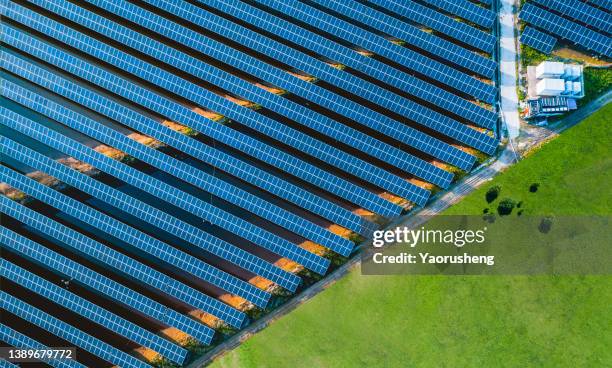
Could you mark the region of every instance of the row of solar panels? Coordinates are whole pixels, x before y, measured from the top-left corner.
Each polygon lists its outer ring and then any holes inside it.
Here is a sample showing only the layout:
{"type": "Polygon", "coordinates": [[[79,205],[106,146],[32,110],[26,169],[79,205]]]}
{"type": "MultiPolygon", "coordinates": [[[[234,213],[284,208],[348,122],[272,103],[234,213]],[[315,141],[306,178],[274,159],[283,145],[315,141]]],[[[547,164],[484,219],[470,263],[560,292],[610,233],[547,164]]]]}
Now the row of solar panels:
{"type": "MultiPolygon", "coordinates": [[[[403,208],[376,193],[382,190],[420,205],[428,201],[429,191],[405,179],[410,175],[441,187],[449,187],[453,174],[431,163],[432,158],[469,171],[476,157],[456,147],[460,144],[491,154],[498,143],[486,131],[467,127],[466,122],[485,128],[495,127],[496,114],[464,98],[468,95],[492,103],[496,95],[494,88],[467,74],[467,70],[486,77],[493,75],[496,63],[441,36],[430,34],[405,22],[400,15],[372,4],[316,1],[307,4],[259,1],[255,6],[235,1],[198,1],[200,8],[185,2],[147,0],[137,5],[123,1],[29,1],[2,2],[2,123],[0,182],[25,193],[34,202],[20,203],[0,195],[3,226],[0,230],[0,244],[8,259],[1,261],[2,276],[11,286],[2,295],[2,309],[112,364],[138,367],[147,365],[78,324],[64,322],[61,316],[11,291],[25,290],[138,345],[144,346],[181,365],[188,352],[176,343],[149,331],[121,308],[136,312],[158,325],[173,327],[208,345],[215,331],[200,320],[185,316],[185,309],[201,311],[237,329],[248,320],[244,311],[220,296],[233,296],[266,309],[273,294],[252,277],[256,276],[294,292],[302,279],[276,262],[282,258],[324,275],[331,261],[296,244],[309,241],[344,256],[350,255],[355,244],[321,224],[335,224],[368,237],[376,226],[349,210],[360,207],[384,216],[397,216],[403,208]],[[91,140],[117,149],[136,160],[134,164],[113,159],[88,145],[91,140]],[[53,157],[66,156],[102,172],[95,178],[72,168],[53,157]],[[58,179],[69,191],[46,186],[24,174],[33,170],[58,179]],[[129,132],[143,133],[168,147],[161,151],[133,140],[129,132]],[[193,139],[160,122],[171,119],[200,133],[193,139]],[[260,110],[243,107],[225,98],[219,91],[256,103],[260,110]],[[225,116],[223,121],[212,121],[193,109],[198,105],[225,116]],[[253,79],[281,88],[291,95],[279,95],[253,85],[253,79]],[[307,82],[285,71],[289,68],[317,77],[318,83],[307,82]],[[387,37],[414,40],[414,49],[390,43],[387,37]],[[353,51],[354,46],[366,49],[378,56],[374,58],[353,51]],[[62,288],[56,283],[58,277],[78,287],[62,288]],[[448,59],[463,71],[451,68],[436,59],[448,59]],[[348,71],[330,66],[327,60],[343,63],[348,71]],[[243,25],[219,15],[226,12],[243,25]]],[[[0,341],[13,346],[45,346],[8,323],[0,326],[0,341]]],[[[464,31],[483,32],[431,10],[464,31]]],[[[52,366],[82,366],[77,362],[49,361],[52,366]]]]}
{"type": "Polygon", "coordinates": [[[612,34],[612,14],[608,11],[601,10],[579,0],[532,0],[532,3],[525,4],[518,16],[532,27],[526,27],[521,37],[522,42],[545,53],[550,53],[554,47],[556,40],[551,34],[562,38],[607,57],[612,57],[612,38],[608,35],[612,34]]]}

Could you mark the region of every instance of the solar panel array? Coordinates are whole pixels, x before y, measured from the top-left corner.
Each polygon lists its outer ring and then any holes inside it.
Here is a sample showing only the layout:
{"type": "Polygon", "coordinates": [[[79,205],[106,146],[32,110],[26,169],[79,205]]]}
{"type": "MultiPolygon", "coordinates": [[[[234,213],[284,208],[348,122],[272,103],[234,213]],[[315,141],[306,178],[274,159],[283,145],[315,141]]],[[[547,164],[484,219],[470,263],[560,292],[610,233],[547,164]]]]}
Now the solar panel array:
{"type": "Polygon", "coordinates": [[[533,0],[533,3],[554,11],[569,18],[577,21],[598,31],[604,32],[608,34],[612,33],[612,14],[598,9],[588,5],[581,1],[577,0],[533,0]]]}
{"type": "Polygon", "coordinates": [[[536,49],[544,53],[549,54],[551,53],[557,41],[555,38],[534,28],[526,26],[523,31],[520,38],[520,42],[536,49]]]}
{"type": "Polygon", "coordinates": [[[484,32],[480,30],[463,23],[457,22],[450,17],[423,5],[417,3],[411,0],[368,0],[368,2],[394,13],[400,16],[444,34],[458,41],[485,52],[492,52],[497,40],[492,34],[484,32]]]}
{"type": "Polygon", "coordinates": [[[458,2],[454,0],[421,0],[426,3],[467,20],[480,26],[490,29],[494,23],[496,15],[491,10],[478,6],[467,1],[458,2]]]}
{"type": "MultiPolygon", "coordinates": [[[[356,244],[399,215],[428,203],[431,190],[452,186],[455,171],[471,171],[481,153],[492,154],[497,149],[496,64],[492,57],[494,38],[490,31],[490,6],[458,8],[448,1],[424,6],[412,1],[324,1],[296,2],[220,0],[181,2],[164,0],[124,1],[17,0],[0,2],[1,92],[0,195],[1,313],[12,316],[0,324],[0,340],[6,345],[29,348],[74,345],[81,351],[76,360],[43,360],[46,365],[57,367],[103,366],[148,367],[158,358],[175,365],[188,364],[193,346],[214,344],[216,331],[236,331],[298,290],[327,273],[335,256],[351,257],[356,244]],[[455,14],[472,23],[465,24],[445,14],[455,14]],[[133,353],[132,346],[153,354],[133,353]]],[[[1,359],[0,366],[14,366],[1,359]]]]}
{"type": "MultiPolygon", "coordinates": [[[[594,30],[570,20],[563,16],[551,12],[556,11],[560,13],[569,13],[569,9],[566,11],[565,3],[559,2],[547,2],[547,4],[552,7],[548,10],[530,3],[524,5],[519,15],[520,19],[532,26],[552,34],[579,45],[585,48],[607,57],[612,57],[612,38],[600,32],[594,30]]],[[[575,12],[580,12],[582,9],[576,9],[575,12]]]]}

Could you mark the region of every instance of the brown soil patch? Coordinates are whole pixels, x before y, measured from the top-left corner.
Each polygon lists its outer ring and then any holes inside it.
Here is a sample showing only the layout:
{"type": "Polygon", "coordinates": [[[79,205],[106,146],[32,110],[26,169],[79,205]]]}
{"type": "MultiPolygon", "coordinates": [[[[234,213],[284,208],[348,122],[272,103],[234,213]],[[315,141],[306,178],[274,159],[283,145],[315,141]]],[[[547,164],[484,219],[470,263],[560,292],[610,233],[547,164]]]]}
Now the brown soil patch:
{"type": "Polygon", "coordinates": [[[561,48],[553,51],[553,55],[560,57],[560,58],[581,61],[586,63],[586,65],[599,66],[612,66],[612,64],[608,61],[599,59],[576,50],[565,47],[566,48],[561,48]]]}
{"type": "Polygon", "coordinates": [[[206,110],[203,109],[198,107],[194,107],[193,109],[192,107],[192,111],[210,120],[215,121],[219,121],[223,119],[224,117],[223,115],[216,113],[212,111],[206,110]]]}
{"type": "Polygon", "coordinates": [[[280,88],[267,86],[260,83],[254,83],[254,85],[269,92],[277,95],[281,95],[286,93],[286,91],[280,88]]]}
{"type": "Polygon", "coordinates": [[[216,328],[222,325],[223,323],[220,319],[210,314],[198,309],[189,312],[188,314],[194,317],[206,325],[212,328],[216,328]]]}
{"type": "Polygon", "coordinates": [[[295,77],[308,82],[315,82],[317,78],[313,76],[302,75],[302,74],[286,71],[289,74],[295,77]]]}
{"type": "Polygon", "coordinates": [[[173,327],[169,327],[158,331],[161,335],[165,337],[171,341],[176,343],[180,345],[184,345],[188,340],[190,336],[186,333],[178,329],[173,327]]]}

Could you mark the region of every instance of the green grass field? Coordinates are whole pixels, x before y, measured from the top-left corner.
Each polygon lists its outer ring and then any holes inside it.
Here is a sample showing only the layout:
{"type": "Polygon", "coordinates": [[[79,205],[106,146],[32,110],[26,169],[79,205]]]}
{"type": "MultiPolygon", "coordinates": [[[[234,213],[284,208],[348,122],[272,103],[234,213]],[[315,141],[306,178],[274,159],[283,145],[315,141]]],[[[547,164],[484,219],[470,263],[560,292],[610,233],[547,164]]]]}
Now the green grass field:
{"type": "MultiPolygon", "coordinates": [[[[213,367],[532,367],[600,367],[612,365],[612,277],[530,276],[363,276],[356,269],[330,288],[246,341],[238,348],[213,363],[213,367]]],[[[556,139],[449,210],[453,214],[480,214],[485,207],[494,208],[496,204],[487,205],[484,194],[489,186],[500,185],[502,189],[499,198],[509,197],[522,201],[525,214],[610,214],[612,205],[611,166],[612,104],[603,109],[556,139]],[[529,187],[534,181],[541,185],[536,193],[529,193],[529,187]]]]}

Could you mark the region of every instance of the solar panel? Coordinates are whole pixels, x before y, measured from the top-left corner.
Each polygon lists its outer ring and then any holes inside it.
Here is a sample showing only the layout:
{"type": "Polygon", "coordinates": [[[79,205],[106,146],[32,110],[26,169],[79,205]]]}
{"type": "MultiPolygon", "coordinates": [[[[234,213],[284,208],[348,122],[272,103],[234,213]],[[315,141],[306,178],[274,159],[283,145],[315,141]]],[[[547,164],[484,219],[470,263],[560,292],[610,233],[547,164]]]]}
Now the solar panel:
{"type": "Polygon", "coordinates": [[[147,368],[151,366],[114,347],[46,313],[10,295],[3,291],[0,291],[0,307],[5,310],[40,327],[61,338],[93,354],[108,362],[127,368],[147,368]]]}
{"type": "Polygon", "coordinates": [[[116,238],[124,241],[135,248],[134,253],[140,255],[144,252],[151,256],[158,258],[174,266],[180,270],[188,272],[225,290],[249,300],[258,298],[267,299],[268,297],[265,292],[233,276],[215,268],[200,260],[176,249],[161,241],[120,222],[109,216],[85,205],[48,187],[15,172],[5,167],[0,167],[0,177],[8,184],[58,209],[80,221],[96,228],[116,238]]]}
{"type": "Polygon", "coordinates": [[[386,9],[398,15],[442,33],[456,40],[491,54],[496,42],[495,37],[491,34],[481,31],[462,23],[456,21],[449,17],[410,0],[367,0],[368,2],[386,9]]]}
{"type": "MultiPolygon", "coordinates": [[[[18,366],[11,363],[5,360],[0,358],[0,367],[5,368],[18,368],[18,366]]],[[[0,330],[1,330],[3,325],[0,324],[0,330]]]]}
{"type": "Polygon", "coordinates": [[[388,34],[439,57],[486,77],[492,78],[495,73],[497,65],[493,60],[477,54],[453,43],[439,37],[433,34],[428,33],[412,25],[374,9],[363,5],[357,2],[324,2],[323,6],[338,12],[346,14],[350,12],[352,19],[356,20],[381,32],[388,34]]]}
{"type": "Polygon", "coordinates": [[[184,362],[188,352],[184,349],[137,325],[52,283],[28,271],[5,260],[0,260],[0,274],[11,281],[64,307],[134,342],[151,349],[171,360],[180,364],[184,362]]]}
{"type": "MultiPolygon", "coordinates": [[[[361,206],[383,215],[395,214],[401,212],[400,207],[358,186],[333,176],[315,167],[251,137],[218,123],[214,122],[175,102],[86,62],[3,24],[3,40],[14,46],[77,75],[112,92],[124,97],[171,119],[177,121],[239,150],[247,154],[320,187],[361,206]]],[[[422,197],[419,205],[425,202],[426,198],[422,197]]],[[[57,28],[52,28],[51,33],[57,33],[57,28]]]]}
{"type": "MultiPolygon", "coordinates": [[[[0,244],[3,248],[12,250],[29,259],[70,279],[87,287],[144,315],[159,321],[165,325],[172,326],[190,335],[204,344],[209,344],[214,334],[214,330],[163,305],[116,282],[53,251],[4,227],[0,225],[0,244]]],[[[0,205],[6,204],[9,199],[0,195],[0,205]]]]}
{"type": "MultiPolygon", "coordinates": [[[[394,44],[375,34],[355,26],[338,18],[299,2],[280,2],[272,0],[257,0],[257,2],[279,11],[303,22],[314,26],[318,29],[329,33],[366,49],[437,81],[483,101],[490,103],[494,102],[496,95],[496,89],[492,85],[488,85],[459,71],[406,48],[394,44]]],[[[316,2],[325,3],[320,0],[312,0],[316,2]]],[[[342,15],[351,17],[351,13],[342,15]]]]}
{"type": "MultiPolygon", "coordinates": [[[[236,159],[220,151],[189,138],[159,123],[95,92],[86,89],[46,70],[24,62],[4,53],[5,64],[12,72],[58,94],[84,105],[125,125],[170,145],[180,150],[226,171],[246,181],[283,198],[334,222],[362,234],[370,234],[373,225],[348,211],[338,206],[253,166],[236,159]]],[[[2,81],[7,92],[10,88],[7,81],[2,81]]]]}
{"type": "MultiPolygon", "coordinates": [[[[130,167],[90,148],[17,114],[8,112],[15,124],[3,122],[3,124],[40,141],[79,160],[87,163],[137,188],[199,217],[230,232],[255,243],[275,253],[293,260],[318,273],[324,274],[330,261],[314,254],[276,235],[261,229],[253,224],[203,201],[198,198],[164,182],[130,167]]],[[[79,173],[79,179],[83,182],[79,188],[102,200],[112,189],[107,187],[97,193],[88,187],[96,187],[95,180],[79,173]]],[[[112,191],[119,197],[119,191],[112,191]]]]}
{"type": "Polygon", "coordinates": [[[423,2],[448,12],[481,26],[491,29],[495,20],[495,13],[489,10],[466,1],[457,2],[456,0],[422,0],[423,2]]]}
{"type": "MultiPolygon", "coordinates": [[[[24,349],[49,350],[49,348],[41,343],[7,326],[3,324],[0,324],[0,340],[14,347],[24,349]]],[[[58,359],[49,359],[43,355],[40,360],[53,367],[60,368],[86,368],[85,366],[72,359],[66,359],[62,360],[58,359]]],[[[8,368],[19,367],[8,362],[6,360],[0,359],[0,367],[4,368],[8,368]]]]}
{"type": "MultiPolygon", "coordinates": [[[[193,23],[203,27],[208,27],[220,34],[253,49],[282,60],[300,70],[304,70],[341,88],[370,100],[378,101],[384,98],[393,103],[398,97],[376,86],[330,66],[324,63],[238,25],[231,23],[216,15],[201,11],[195,12],[195,8],[185,3],[171,3],[146,0],[174,14],[179,15],[193,23]]],[[[278,71],[274,74],[279,77],[275,79],[267,78],[270,83],[274,84],[343,115],[399,141],[404,142],[443,160],[467,169],[473,164],[473,159],[464,153],[458,153],[456,149],[449,153],[447,145],[431,138],[396,121],[340,96],[334,95],[312,84],[287,76],[285,72],[278,71]]],[[[396,70],[392,73],[384,71],[390,68],[370,58],[363,57],[351,50],[341,46],[327,47],[321,40],[307,45],[323,48],[322,53],[334,52],[326,55],[335,60],[339,60],[348,65],[405,90],[410,90],[417,87],[428,94],[430,100],[437,100],[436,95],[444,95],[445,92],[431,91],[422,88],[426,83],[396,70]]],[[[401,103],[397,105],[408,118],[487,152],[494,150],[496,145],[487,137],[478,133],[470,138],[474,131],[465,131],[466,127],[450,118],[402,98],[401,103]]],[[[260,19],[263,23],[258,26],[269,30],[282,29],[276,33],[281,33],[286,37],[306,33],[302,32],[291,33],[290,24],[277,18],[268,17],[256,17],[258,10],[241,3],[235,6],[227,7],[214,3],[219,9],[254,23],[260,19]],[[275,25],[268,20],[276,20],[283,22],[275,25]]],[[[475,108],[465,112],[475,121],[489,120],[491,112],[469,103],[450,93],[446,93],[462,103],[475,108]],[[481,119],[480,111],[488,112],[481,119]]],[[[183,39],[183,44],[210,55],[209,40],[200,41],[201,36],[194,33],[194,37],[188,40],[183,39]]],[[[257,74],[260,67],[265,68],[263,63],[256,70],[249,62],[235,67],[257,74]]],[[[444,106],[450,106],[448,100],[444,98],[437,101],[446,101],[444,106]]]]}
{"type": "Polygon", "coordinates": [[[527,26],[523,31],[520,38],[520,42],[527,45],[532,47],[546,54],[550,54],[552,51],[557,41],[554,37],[527,26]]]}
{"type": "Polygon", "coordinates": [[[353,243],[330,232],[283,209],[265,201],[245,191],[201,171],[185,163],[139,143],[112,129],[91,119],[85,117],[52,101],[9,82],[4,82],[2,94],[7,97],[89,136],[118,149],[149,164],[216,195],[249,211],[257,214],[271,221],[344,255],[348,255],[352,251],[353,243]]]}
{"type": "Polygon", "coordinates": [[[519,16],[522,20],[534,26],[542,29],[578,44],[588,49],[609,57],[612,56],[612,40],[608,37],[572,22],[543,9],[528,3],[524,5],[519,16]]]}
{"type": "Polygon", "coordinates": [[[241,312],[170,277],[118,252],[59,223],[11,200],[4,196],[0,196],[3,211],[8,215],[50,237],[89,258],[106,265],[128,276],[177,299],[187,304],[211,314],[238,328],[242,326],[246,316],[241,312]]]}
{"type": "Polygon", "coordinates": [[[588,2],[593,5],[605,10],[612,12],[612,0],[585,0],[588,2]]]}
{"type": "Polygon", "coordinates": [[[607,33],[612,33],[612,15],[606,12],[590,6],[578,0],[533,0],[533,3],[540,5],[545,8],[558,12],[570,18],[607,33]]]}
{"type": "MultiPolygon", "coordinates": [[[[23,162],[30,166],[36,164],[37,168],[79,189],[156,227],[163,230],[245,269],[270,280],[294,292],[300,281],[299,277],[283,270],[231,244],[212,236],[197,228],[149,205],[73,170],[42,155],[7,139],[2,149],[14,158],[23,162]],[[19,149],[29,152],[31,157],[25,156],[19,149]]],[[[269,295],[251,295],[249,300],[265,308],[269,295]]],[[[23,128],[20,131],[26,134],[25,125],[8,124],[3,121],[5,125],[17,128],[23,128]]],[[[49,138],[33,133],[33,138],[49,142],[49,138]]],[[[45,133],[52,133],[47,130],[45,133]]]]}
{"type": "MultiPolygon", "coordinates": [[[[157,16],[151,16],[146,11],[132,12],[131,8],[120,11],[115,10],[116,14],[125,16],[129,13],[129,18],[141,25],[164,35],[175,41],[214,57],[239,69],[252,74],[286,90],[338,113],[368,127],[416,148],[433,156],[467,170],[473,165],[474,157],[460,151],[440,141],[343,97],[315,85],[293,77],[285,72],[188,29],[157,16]]],[[[186,3],[177,3],[148,1],[174,14],[179,15],[200,26],[207,27],[227,37],[273,56],[278,56],[276,49],[281,48],[285,50],[282,59],[287,62],[302,62],[297,59],[290,57],[288,53],[302,54],[281,44],[205,11],[197,11],[195,7],[186,3]]],[[[303,57],[320,67],[323,74],[318,75],[343,88],[357,85],[346,79],[359,80],[330,67],[326,64],[309,57],[303,57]]],[[[425,123],[430,122],[437,123],[437,113],[421,107],[422,111],[416,110],[417,105],[408,101],[406,106],[415,106],[413,110],[407,112],[406,116],[418,122],[425,123]]],[[[387,157],[387,162],[399,166],[398,158],[387,157]]],[[[113,10],[112,4],[104,3],[105,8],[113,10]]],[[[341,129],[340,125],[336,123],[336,130],[341,129]]],[[[357,54],[347,49],[352,56],[357,54]]],[[[299,68],[304,66],[293,64],[299,68]]],[[[285,27],[283,32],[289,31],[285,27]]],[[[371,137],[367,141],[373,141],[371,137]]],[[[238,15],[237,11],[232,13],[238,15]]]]}
{"type": "MultiPolygon", "coordinates": [[[[447,186],[450,182],[452,175],[420,159],[337,122],[290,100],[266,91],[233,75],[131,30],[92,13],[80,11],[78,15],[73,12],[74,6],[67,8],[54,5],[52,0],[44,3],[45,7],[67,18],[160,60],[203,80],[214,84],[232,93],[262,106],[294,121],[371,155],[442,187],[447,186]]],[[[311,140],[301,133],[289,131],[289,136],[302,137],[302,140],[314,142],[313,146],[320,146],[323,151],[329,151],[328,156],[344,162],[349,162],[360,169],[349,169],[346,171],[362,177],[366,171],[375,185],[384,185],[383,177],[391,181],[400,179],[388,172],[344,152],[311,140]]],[[[268,128],[284,127],[273,121],[265,124],[268,128]]],[[[151,13],[147,13],[152,17],[158,18],[151,13]]]]}

